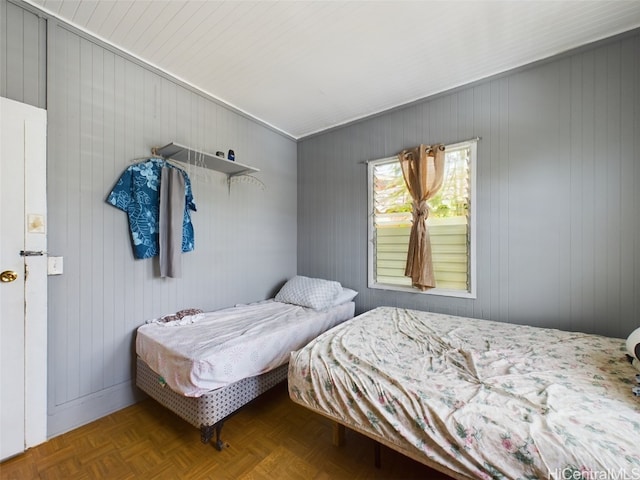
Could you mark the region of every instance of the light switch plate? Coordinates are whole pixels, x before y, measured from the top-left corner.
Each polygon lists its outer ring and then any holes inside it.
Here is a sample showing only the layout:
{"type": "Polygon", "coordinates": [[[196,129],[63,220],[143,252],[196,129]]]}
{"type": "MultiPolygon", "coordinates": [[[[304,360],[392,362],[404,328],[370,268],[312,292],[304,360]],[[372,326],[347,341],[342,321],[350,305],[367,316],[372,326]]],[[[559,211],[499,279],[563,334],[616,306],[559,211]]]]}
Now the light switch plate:
{"type": "Polygon", "coordinates": [[[59,275],[63,274],[63,257],[48,257],[48,275],[59,275]]]}

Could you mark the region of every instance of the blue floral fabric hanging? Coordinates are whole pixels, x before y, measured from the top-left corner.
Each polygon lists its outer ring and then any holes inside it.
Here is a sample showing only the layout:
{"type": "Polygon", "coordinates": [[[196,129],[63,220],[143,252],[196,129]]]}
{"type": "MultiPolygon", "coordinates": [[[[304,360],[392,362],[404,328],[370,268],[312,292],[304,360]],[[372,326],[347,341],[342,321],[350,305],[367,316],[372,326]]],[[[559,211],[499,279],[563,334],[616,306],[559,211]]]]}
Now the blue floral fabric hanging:
{"type": "Polygon", "coordinates": [[[182,172],[185,180],[185,203],[183,223],[182,252],[188,252],[194,250],[194,231],[190,216],[190,211],[196,211],[189,177],[185,171],[176,167],[161,159],[149,159],[147,161],[129,166],[123,173],[108,197],[107,202],[127,213],[135,257],[141,259],[155,257],[159,252],[159,191],[162,167],[174,168],[182,172]]]}

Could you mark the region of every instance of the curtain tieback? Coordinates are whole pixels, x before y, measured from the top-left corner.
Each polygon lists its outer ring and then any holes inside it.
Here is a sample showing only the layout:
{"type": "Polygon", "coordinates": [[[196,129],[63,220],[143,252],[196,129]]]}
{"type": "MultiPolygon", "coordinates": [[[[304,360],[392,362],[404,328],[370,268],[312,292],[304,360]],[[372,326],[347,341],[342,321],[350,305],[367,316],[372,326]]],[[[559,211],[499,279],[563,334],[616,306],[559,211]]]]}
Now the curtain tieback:
{"type": "Polygon", "coordinates": [[[428,206],[425,201],[424,205],[418,206],[414,206],[413,213],[413,218],[414,222],[416,222],[422,220],[426,221],[429,215],[430,210],[428,206]]]}

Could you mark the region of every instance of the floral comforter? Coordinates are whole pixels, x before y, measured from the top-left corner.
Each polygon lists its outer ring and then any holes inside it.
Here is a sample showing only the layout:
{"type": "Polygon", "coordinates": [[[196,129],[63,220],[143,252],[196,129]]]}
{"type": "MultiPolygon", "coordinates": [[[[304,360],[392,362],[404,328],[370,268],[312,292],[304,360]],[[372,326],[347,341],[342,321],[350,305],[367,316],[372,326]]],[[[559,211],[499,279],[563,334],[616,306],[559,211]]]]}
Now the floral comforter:
{"type": "Polygon", "coordinates": [[[408,454],[459,478],[532,479],[565,478],[577,479],[640,478],[640,399],[631,393],[637,371],[625,360],[625,340],[388,307],[380,307],[359,316],[318,337],[304,348],[291,354],[289,373],[289,394],[294,401],[397,448],[408,454]]]}

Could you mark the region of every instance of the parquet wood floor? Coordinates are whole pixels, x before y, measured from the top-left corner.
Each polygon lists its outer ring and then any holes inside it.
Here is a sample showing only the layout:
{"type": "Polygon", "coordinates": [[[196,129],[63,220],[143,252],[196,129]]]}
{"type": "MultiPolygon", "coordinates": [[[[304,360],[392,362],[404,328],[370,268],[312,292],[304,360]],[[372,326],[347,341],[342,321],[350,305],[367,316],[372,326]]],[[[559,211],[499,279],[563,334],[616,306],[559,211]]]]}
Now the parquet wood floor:
{"type": "Polygon", "coordinates": [[[146,400],[51,440],[1,464],[0,475],[1,480],[19,479],[23,480],[154,479],[240,480],[421,479],[446,480],[448,477],[382,446],[382,464],[380,470],[374,467],[374,449],[372,440],[347,429],[344,446],[336,447],[332,445],[332,422],[293,403],[288,397],[285,381],[243,409],[227,421],[222,431],[222,438],[229,445],[219,453],[211,444],[201,444],[199,431],[151,399],[146,400]]]}

